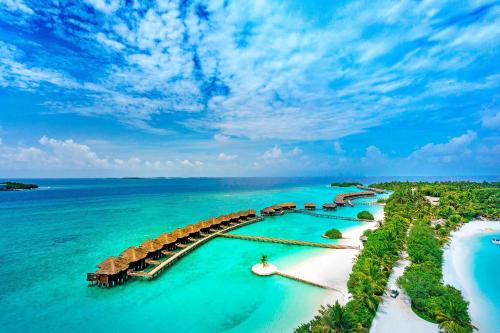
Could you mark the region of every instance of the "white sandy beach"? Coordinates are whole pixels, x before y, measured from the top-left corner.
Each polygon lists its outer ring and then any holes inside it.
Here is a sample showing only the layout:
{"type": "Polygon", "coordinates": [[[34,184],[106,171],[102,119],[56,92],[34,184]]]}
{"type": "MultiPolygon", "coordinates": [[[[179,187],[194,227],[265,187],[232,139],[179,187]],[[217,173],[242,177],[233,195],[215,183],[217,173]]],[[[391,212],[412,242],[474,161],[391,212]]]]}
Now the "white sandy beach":
{"type": "MultiPolygon", "coordinates": [[[[361,250],[341,249],[343,250],[330,250],[318,256],[306,260],[291,268],[282,271],[288,274],[295,276],[340,290],[341,293],[332,291],[325,298],[322,303],[323,305],[328,304],[333,304],[337,300],[342,304],[347,303],[348,299],[347,282],[350,275],[355,257],[361,250]]],[[[375,229],[378,224],[374,223],[364,223],[357,227],[351,228],[343,232],[343,239],[338,243],[347,245],[362,246],[362,243],[359,238],[366,229],[375,229]]],[[[374,216],[376,220],[383,220],[384,216],[383,208],[374,216]]]]}
{"type": "Polygon", "coordinates": [[[452,238],[449,244],[445,247],[443,269],[443,274],[444,282],[453,286],[461,290],[466,300],[470,302],[469,308],[472,321],[474,325],[478,327],[480,333],[489,331],[483,325],[488,319],[487,306],[475,284],[472,280],[472,273],[470,268],[471,262],[471,251],[470,240],[477,235],[500,231],[500,221],[472,221],[462,226],[463,227],[451,234],[452,238]]]}
{"type": "Polygon", "coordinates": [[[405,327],[404,332],[411,333],[438,333],[438,325],[429,322],[416,315],[411,308],[411,301],[404,291],[397,287],[396,282],[399,277],[403,275],[405,269],[410,263],[406,255],[396,263],[391,273],[388,283],[388,289],[397,289],[400,293],[397,298],[392,298],[386,294],[383,297],[371,326],[370,333],[399,333],[404,331],[400,328],[405,327]]]}

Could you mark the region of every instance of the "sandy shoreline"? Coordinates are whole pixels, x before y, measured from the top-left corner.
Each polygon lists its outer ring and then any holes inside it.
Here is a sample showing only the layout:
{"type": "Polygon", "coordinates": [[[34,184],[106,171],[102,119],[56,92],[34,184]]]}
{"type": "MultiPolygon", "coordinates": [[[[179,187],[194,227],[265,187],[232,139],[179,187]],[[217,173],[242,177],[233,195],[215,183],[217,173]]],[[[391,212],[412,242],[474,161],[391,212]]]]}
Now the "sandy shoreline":
{"type": "MultiPolygon", "coordinates": [[[[332,250],[311,258],[283,271],[286,273],[311,281],[340,290],[340,292],[327,292],[324,299],[318,306],[328,304],[333,304],[337,300],[342,304],[347,303],[348,299],[347,282],[352,270],[353,262],[360,250],[344,249],[346,250],[332,250]]],[[[344,239],[340,240],[339,244],[362,246],[362,243],[359,238],[365,230],[377,228],[377,223],[363,223],[362,225],[350,228],[343,232],[344,239]]],[[[384,216],[383,206],[375,215],[375,220],[383,220],[384,216]]]]}
{"type": "Polygon", "coordinates": [[[500,221],[471,221],[452,233],[450,243],[445,247],[443,267],[443,278],[445,283],[452,285],[461,290],[465,299],[470,302],[470,314],[474,325],[478,327],[480,332],[488,331],[481,327],[484,322],[488,320],[487,315],[485,310],[488,306],[481,296],[481,292],[473,281],[471,266],[471,239],[479,235],[500,231],[500,221]]]}

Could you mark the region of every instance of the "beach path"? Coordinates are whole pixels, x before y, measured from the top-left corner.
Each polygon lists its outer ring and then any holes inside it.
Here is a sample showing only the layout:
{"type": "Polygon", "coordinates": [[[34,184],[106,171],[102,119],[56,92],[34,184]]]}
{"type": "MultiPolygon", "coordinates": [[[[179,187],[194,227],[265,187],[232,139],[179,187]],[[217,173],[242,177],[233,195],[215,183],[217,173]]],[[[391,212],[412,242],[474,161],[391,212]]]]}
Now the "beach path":
{"type": "Polygon", "coordinates": [[[383,302],[379,305],[377,313],[372,323],[370,333],[401,333],[404,326],[404,332],[409,333],[436,333],[439,331],[438,326],[423,319],[416,315],[411,308],[411,304],[410,299],[405,292],[396,286],[396,281],[404,272],[405,267],[410,263],[406,258],[402,258],[394,266],[389,279],[386,292],[383,298],[383,302]],[[397,298],[391,298],[388,294],[391,289],[397,289],[400,293],[397,298]]]}

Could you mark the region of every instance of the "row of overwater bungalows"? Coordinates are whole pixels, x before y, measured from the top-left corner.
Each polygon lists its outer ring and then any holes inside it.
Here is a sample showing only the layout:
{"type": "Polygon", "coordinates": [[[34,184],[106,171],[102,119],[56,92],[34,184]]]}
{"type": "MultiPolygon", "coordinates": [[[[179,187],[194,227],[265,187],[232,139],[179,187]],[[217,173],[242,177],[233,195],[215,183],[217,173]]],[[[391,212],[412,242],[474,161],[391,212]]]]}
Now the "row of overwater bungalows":
{"type": "Polygon", "coordinates": [[[352,193],[347,193],[336,195],[334,199],[334,204],[338,206],[352,205],[351,201],[349,200],[365,197],[370,197],[375,195],[375,193],[373,192],[350,192],[352,193]]]}
{"type": "Polygon", "coordinates": [[[281,215],[285,213],[285,212],[292,211],[296,209],[296,204],[292,202],[285,202],[287,203],[283,203],[267,207],[262,209],[260,212],[262,216],[272,216],[281,215]]]}
{"type": "Polygon", "coordinates": [[[103,287],[110,287],[124,282],[129,276],[126,272],[133,271],[140,271],[146,268],[150,263],[155,264],[160,258],[175,254],[175,251],[186,247],[191,243],[195,242],[214,233],[256,217],[256,211],[250,208],[250,210],[224,215],[189,225],[183,228],[173,230],[171,233],[160,234],[157,238],[145,240],[139,247],[130,247],[125,250],[118,256],[113,256],[106,259],[97,266],[97,271],[87,274],[87,280],[92,284],[96,284],[103,287]]]}

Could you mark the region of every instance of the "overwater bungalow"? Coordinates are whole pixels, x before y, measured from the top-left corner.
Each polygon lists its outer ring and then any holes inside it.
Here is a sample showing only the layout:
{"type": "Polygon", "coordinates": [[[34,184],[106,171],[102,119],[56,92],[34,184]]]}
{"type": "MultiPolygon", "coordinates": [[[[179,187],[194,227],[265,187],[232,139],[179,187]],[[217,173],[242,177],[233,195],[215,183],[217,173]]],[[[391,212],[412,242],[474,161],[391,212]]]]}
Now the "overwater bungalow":
{"type": "Polygon", "coordinates": [[[374,192],[378,194],[386,193],[385,192],[385,190],[376,188],[363,186],[361,185],[360,185],[355,186],[359,189],[369,191],[374,192]]]}
{"type": "Polygon", "coordinates": [[[285,202],[287,203],[283,203],[278,206],[282,207],[280,208],[286,211],[290,211],[296,209],[296,204],[292,202],[285,202]]]}
{"type": "Polygon", "coordinates": [[[175,243],[176,245],[177,238],[172,235],[173,234],[167,233],[163,233],[165,234],[162,234],[156,238],[156,241],[163,245],[162,250],[172,251],[176,249],[175,243]]]}
{"type": "Polygon", "coordinates": [[[260,212],[262,216],[271,216],[276,215],[274,209],[270,207],[265,207],[267,208],[263,208],[260,212]]]}
{"type": "Polygon", "coordinates": [[[104,287],[111,287],[117,284],[123,283],[127,278],[126,272],[129,268],[128,262],[122,258],[118,257],[110,257],[101,262],[98,266],[97,264],[98,270],[94,273],[87,273],[87,281],[95,283],[99,286],[104,287]]]}
{"type": "Polygon", "coordinates": [[[346,193],[337,195],[334,199],[334,203],[339,206],[352,205],[351,201],[349,200],[365,197],[370,197],[375,195],[375,193],[373,192],[354,192],[350,193],[346,193]]]}
{"type": "Polygon", "coordinates": [[[185,244],[188,240],[189,234],[186,234],[185,231],[179,228],[178,228],[173,231],[172,231],[171,235],[176,238],[176,245],[179,244],[185,244]]]}
{"type": "Polygon", "coordinates": [[[148,253],[147,251],[139,247],[130,247],[123,251],[120,255],[121,258],[128,262],[128,268],[130,269],[137,270],[141,270],[145,268],[146,267],[146,263],[145,261],[147,257],[148,253]]]}
{"type": "Polygon", "coordinates": [[[330,203],[326,203],[322,205],[322,209],[324,210],[331,211],[336,209],[337,205],[335,204],[330,203]]]}
{"type": "Polygon", "coordinates": [[[250,209],[248,210],[247,211],[248,215],[246,215],[250,218],[255,218],[257,215],[255,210],[254,209],[250,209]]]}
{"type": "Polygon", "coordinates": [[[316,204],[309,202],[304,204],[304,209],[309,210],[315,210],[316,208],[316,204]]]}
{"type": "Polygon", "coordinates": [[[205,236],[207,236],[212,233],[210,230],[210,229],[212,225],[211,220],[205,220],[207,221],[202,221],[198,223],[200,227],[200,235],[205,236]]]}
{"type": "Polygon", "coordinates": [[[238,223],[239,221],[239,215],[235,213],[231,213],[230,215],[229,213],[229,219],[230,225],[233,225],[238,223]]]}
{"type": "Polygon", "coordinates": [[[163,256],[161,252],[163,245],[154,239],[148,239],[141,244],[140,247],[148,253],[147,255],[147,259],[157,259],[163,256]]]}

